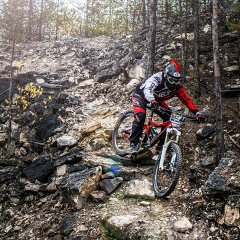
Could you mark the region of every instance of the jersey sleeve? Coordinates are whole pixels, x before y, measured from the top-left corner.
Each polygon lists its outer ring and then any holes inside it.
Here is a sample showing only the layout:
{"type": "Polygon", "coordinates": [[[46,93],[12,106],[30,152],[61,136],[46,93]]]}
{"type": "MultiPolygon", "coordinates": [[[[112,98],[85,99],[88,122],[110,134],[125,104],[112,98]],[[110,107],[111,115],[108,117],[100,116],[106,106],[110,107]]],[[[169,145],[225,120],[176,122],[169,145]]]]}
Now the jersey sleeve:
{"type": "Polygon", "coordinates": [[[169,108],[168,104],[164,101],[159,101],[159,105],[164,108],[166,109],[170,109],[169,108]]]}
{"type": "Polygon", "coordinates": [[[158,84],[157,80],[151,77],[150,78],[146,80],[143,92],[145,97],[147,101],[151,102],[151,100],[155,100],[154,94],[154,90],[157,86],[158,84]]]}
{"type": "Polygon", "coordinates": [[[184,105],[187,106],[190,111],[194,114],[197,114],[195,113],[199,112],[199,110],[195,105],[194,103],[186,92],[183,87],[179,88],[177,91],[177,95],[184,105]]]}

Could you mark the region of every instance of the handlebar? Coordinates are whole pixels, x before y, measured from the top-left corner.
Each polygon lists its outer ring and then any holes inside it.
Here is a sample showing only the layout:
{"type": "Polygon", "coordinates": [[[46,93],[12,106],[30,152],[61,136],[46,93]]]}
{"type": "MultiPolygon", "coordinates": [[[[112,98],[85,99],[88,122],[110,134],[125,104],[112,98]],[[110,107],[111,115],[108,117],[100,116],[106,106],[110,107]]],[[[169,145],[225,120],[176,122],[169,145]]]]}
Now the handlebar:
{"type": "MultiPolygon", "coordinates": [[[[147,106],[147,108],[151,110],[151,116],[152,116],[154,111],[156,111],[156,110],[166,114],[170,116],[172,114],[172,110],[167,109],[160,106],[156,107],[158,108],[153,108],[151,105],[151,103],[149,103],[145,106],[147,106]]],[[[197,122],[198,122],[198,118],[196,117],[184,115],[181,116],[183,117],[190,120],[190,121],[197,122]]]]}

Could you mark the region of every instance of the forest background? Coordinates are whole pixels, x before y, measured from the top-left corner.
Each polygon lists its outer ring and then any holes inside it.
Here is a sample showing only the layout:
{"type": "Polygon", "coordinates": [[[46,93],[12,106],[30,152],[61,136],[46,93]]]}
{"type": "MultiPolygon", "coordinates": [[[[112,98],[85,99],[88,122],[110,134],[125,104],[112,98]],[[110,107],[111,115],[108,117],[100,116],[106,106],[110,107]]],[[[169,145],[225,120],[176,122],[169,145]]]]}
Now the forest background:
{"type": "MultiPolygon", "coordinates": [[[[239,15],[240,9],[239,1],[233,0],[215,0],[211,1],[205,0],[201,1],[195,0],[188,1],[178,0],[165,0],[161,1],[153,0],[91,0],[79,1],[75,0],[71,1],[65,0],[2,0],[0,4],[0,41],[3,43],[11,43],[13,44],[31,41],[55,41],[73,38],[91,38],[104,35],[114,37],[130,34],[134,36],[141,35],[145,36],[148,41],[148,63],[147,70],[148,76],[154,72],[154,61],[157,51],[155,48],[156,36],[164,34],[167,41],[167,33],[171,31],[171,26],[176,22],[180,23],[179,33],[182,37],[182,56],[180,60],[183,67],[183,73],[186,69],[187,49],[188,49],[187,34],[190,30],[194,32],[194,79],[199,88],[196,91],[196,95],[200,96],[199,55],[199,31],[201,26],[199,24],[199,17],[202,13],[212,18],[212,35],[215,85],[216,107],[217,159],[219,160],[223,156],[224,148],[221,102],[220,71],[218,45],[218,25],[219,21],[218,16],[221,15],[221,21],[224,21],[230,31],[239,31],[240,27],[239,15]],[[169,29],[163,33],[161,29],[161,22],[166,19],[169,23],[169,29]],[[235,12],[237,17],[234,22],[230,22],[227,17],[229,13],[235,12]],[[193,25],[187,23],[190,18],[194,18],[193,25]]],[[[11,102],[11,82],[10,86],[9,105],[11,102]]],[[[13,48],[12,63],[14,59],[14,46],[13,48]]]]}

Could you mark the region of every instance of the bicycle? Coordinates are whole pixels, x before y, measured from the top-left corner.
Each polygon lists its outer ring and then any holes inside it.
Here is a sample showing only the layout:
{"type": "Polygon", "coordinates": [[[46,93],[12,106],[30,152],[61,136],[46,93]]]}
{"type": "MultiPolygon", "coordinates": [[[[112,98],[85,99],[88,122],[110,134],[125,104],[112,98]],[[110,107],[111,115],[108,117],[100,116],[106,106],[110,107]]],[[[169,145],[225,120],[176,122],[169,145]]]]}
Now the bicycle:
{"type": "MultiPolygon", "coordinates": [[[[195,117],[187,116],[180,114],[175,113],[171,113],[170,120],[162,123],[158,123],[153,120],[153,116],[155,109],[148,105],[147,104],[147,108],[150,109],[150,116],[146,118],[147,120],[145,124],[142,137],[140,141],[140,146],[144,149],[139,151],[151,149],[154,145],[158,143],[161,135],[166,132],[165,140],[162,149],[159,153],[156,152],[157,157],[154,168],[152,177],[153,187],[156,197],[166,197],[172,193],[176,186],[179,179],[182,168],[183,163],[182,158],[182,153],[180,148],[178,144],[181,133],[181,126],[188,120],[196,122],[199,120],[195,117]],[[159,128],[164,128],[159,131],[158,133],[157,129],[159,128]]],[[[119,118],[114,128],[112,135],[112,144],[115,151],[119,156],[124,156],[128,155],[127,150],[129,147],[129,138],[131,134],[131,130],[132,124],[134,118],[132,109],[122,114],[119,118]]],[[[157,111],[162,111],[169,114],[169,110],[165,109],[161,107],[158,107],[157,111]]],[[[130,157],[133,161],[137,154],[133,154],[130,157]]],[[[205,111],[205,115],[207,118],[207,114],[205,111]]]]}

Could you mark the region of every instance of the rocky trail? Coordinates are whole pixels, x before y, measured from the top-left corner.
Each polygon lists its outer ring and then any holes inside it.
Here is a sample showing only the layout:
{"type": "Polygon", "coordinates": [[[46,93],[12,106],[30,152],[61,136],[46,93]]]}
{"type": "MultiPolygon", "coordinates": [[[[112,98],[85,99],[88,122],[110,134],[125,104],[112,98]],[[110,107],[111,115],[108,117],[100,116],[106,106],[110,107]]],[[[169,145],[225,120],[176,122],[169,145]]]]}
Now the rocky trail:
{"type": "MultiPolygon", "coordinates": [[[[185,240],[228,239],[232,240],[240,238],[239,231],[240,224],[239,209],[240,200],[239,189],[239,100],[237,91],[223,99],[225,141],[226,153],[218,165],[215,161],[215,134],[203,140],[196,139],[196,131],[204,126],[191,123],[187,124],[182,128],[181,148],[183,153],[184,165],[180,180],[174,192],[167,199],[155,199],[151,183],[153,164],[152,159],[144,159],[134,162],[121,158],[114,153],[111,142],[111,134],[118,117],[126,110],[131,109],[131,93],[135,85],[145,77],[146,43],[144,39],[137,40],[131,36],[117,39],[104,37],[93,39],[72,39],[59,42],[32,42],[28,44],[18,44],[16,50],[14,86],[14,93],[19,94],[17,86],[24,87],[31,82],[43,88],[43,94],[33,99],[27,110],[13,108],[11,143],[8,143],[9,112],[4,101],[7,97],[9,78],[9,64],[12,48],[8,45],[0,45],[0,114],[0,210],[1,214],[0,225],[0,239],[127,239],[180,239],[185,240]]],[[[210,45],[206,45],[201,55],[201,75],[202,97],[195,102],[201,109],[206,108],[210,111],[209,125],[215,125],[215,101],[212,71],[212,53],[210,45]]],[[[237,58],[237,40],[234,34],[224,33],[221,36],[223,79],[223,90],[239,89],[240,81],[235,62],[237,58]]],[[[156,70],[161,71],[171,59],[170,55],[179,58],[181,53],[181,42],[177,24],[169,37],[172,41],[165,43],[158,39],[156,63],[156,70]]],[[[196,85],[191,79],[192,72],[188,72],[184,87],[194,99],[196,85]]],[[[181,111],[186,110],[176,98],[168,103],[181,111]]],[[[212,32],[206,31],[201,33],[203,38],[208,39],[212,32]]],[[[188,70],[193,68],[193,59],[188,58],[188,70]]],[[[189,47],[193,41],[189,38],[189,47]]]]}

